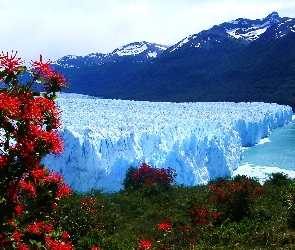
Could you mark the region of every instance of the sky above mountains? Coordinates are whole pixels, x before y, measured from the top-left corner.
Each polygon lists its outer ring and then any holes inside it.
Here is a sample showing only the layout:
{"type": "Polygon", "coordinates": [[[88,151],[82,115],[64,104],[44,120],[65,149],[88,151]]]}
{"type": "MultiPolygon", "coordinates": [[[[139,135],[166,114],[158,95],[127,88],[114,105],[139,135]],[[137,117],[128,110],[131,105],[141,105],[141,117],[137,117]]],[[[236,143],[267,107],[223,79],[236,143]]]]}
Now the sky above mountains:
{"type": "Polygon", "coordinates": [[[85,55],[96,52],[108,53],[121,46],[133,42],[145,41],[169,45],[173,45],[185,37],[210,28],[214,25],[240,18],[257,19],[264,18],[272,12],[277,11],[281,17],[295,17],[295,0],[263,0],[259,1],[253,0],[145,0],[61,0],[0,0],[0,29],[1,33],[0,46],[0,51],[18,51],[18,55],[25,59],[27,64],[31,60],[37,60],[41,53],[45,59],[55,60],[67,55],[85,55]]]}

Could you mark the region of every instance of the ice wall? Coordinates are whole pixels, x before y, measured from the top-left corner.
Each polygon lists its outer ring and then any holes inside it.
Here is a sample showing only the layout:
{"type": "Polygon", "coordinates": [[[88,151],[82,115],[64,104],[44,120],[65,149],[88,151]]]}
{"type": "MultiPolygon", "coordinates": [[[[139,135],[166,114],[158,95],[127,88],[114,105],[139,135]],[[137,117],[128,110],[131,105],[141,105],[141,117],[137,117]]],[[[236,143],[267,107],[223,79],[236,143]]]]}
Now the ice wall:
{"type": "Polygon", "coordinates": [[[138,167],[142,161],[156,167],[163,168],[171,167],[177,171],[176,184],[192,185],[205,183],[209,180],[222,176],[230,176],[237,167],[240,159],[242,146],[250,146],[259,142],[261,138],[267,137],[271,130],[292,120],[292,111],[290,107],[275,104],[259,103],[173,103],[145,102],[99,99],[69,94],[63,94],[57,101],[62,111],[63,128],[59,131],[63,135],[65,149],[63,154],[57,157],[48,156],[43,160],[48,168],[60,172],[71,187],[78,191],[87,191],[93,188],[102,189],[108,192],[121,190],[125,174],[130,165],[138,167]]]}

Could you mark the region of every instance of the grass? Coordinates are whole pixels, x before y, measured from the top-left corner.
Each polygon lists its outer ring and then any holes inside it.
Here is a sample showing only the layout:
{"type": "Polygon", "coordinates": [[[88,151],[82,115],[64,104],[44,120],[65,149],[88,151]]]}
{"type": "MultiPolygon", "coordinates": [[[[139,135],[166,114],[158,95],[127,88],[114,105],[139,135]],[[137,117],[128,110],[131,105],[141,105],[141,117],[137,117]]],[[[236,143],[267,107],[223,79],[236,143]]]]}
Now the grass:
{"type": "MultiPolygon", "coordinates": [[[[295,249],[295,197],[295,181],[282,174],[274,174],[263,186],[264,192],[255,198],[246,196],[247,201],[251,209],[240,221],[233,220],[231,216],[223,214],[222,221],[215,221],[210,217],[205,224],[197,224],[190,212],[194,205],[198,208],[203,204],[210,212],[218,212],[219,207],[209,198],[210,192],[209,185],[218,184],[214,182],[207,185],[188,187],[176,185],[165,191],[161,190],[157,192],[150,193],[148,189],[126,190],[111,194],[106,194],[97,190],[85,194],[74,193],[68,198],[62,200],[56,218],[58,225],[64,230],[68,231],[75,246],[79,249],[90,249],[95,246],[108,250],[117,249],[148,249],[138,247],[139,239],[148,239],[152,244],[152,249],[295,249]],[[158,228],[158,223],[165,223],[171,225],[171,229],[164,231],[158,228]]],[[[259,187],[259,183],[251,179],[252,183],[259,187]]],[[[234,203],[227,203],[234,207],[234,203]]],[[[225,179],[221,182],[231,181],[225,179]]]]}

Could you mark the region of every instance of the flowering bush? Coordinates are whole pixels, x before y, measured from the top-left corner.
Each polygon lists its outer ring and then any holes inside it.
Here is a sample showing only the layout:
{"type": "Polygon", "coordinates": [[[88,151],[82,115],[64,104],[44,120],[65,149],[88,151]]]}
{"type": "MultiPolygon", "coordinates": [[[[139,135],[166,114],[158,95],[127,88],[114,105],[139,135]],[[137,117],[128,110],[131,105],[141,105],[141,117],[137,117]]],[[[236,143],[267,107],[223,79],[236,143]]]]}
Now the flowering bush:
{"type": "Polygon", "coordinates": [[[50,172],[41,163],[41,159],[48,154],[59,154],[63,149],[60,138],[56,131],[60,125],[59,116],[60,112],[54,102],[56,92],[67,86],[63,76],[51,69],[50,65],[51,61],[43,62],[41,55],[39,61],[31,61],[31,67],[28,71],[26,66],[22,66],[23,62],[13,51],[11,55],[2,53],[0,55],[0,79],[2,86],[0,90],[0,215],[0,244],[1,248],[33,249],[43,247],[51,249],[72,249],[72,245],[66,232],[57,230],[52,216],[58,208],[58,202],[62,197],[70,194],[71,190],[64,182],[60,175],[50,172]],[[19,77],[29,72],[33,80],[25,83],[19,83],[19,77]],[[31,87],[37,83],[44,85],[45,93],[41,94],[31,87]]]}
{"type": "Polygon", "coordinates": [[[159,188],[166,191],[175,180],[176,175],[175,171],[171,168],[166,169],[162,168],[160,169],[151,167],[151,166],[145,163],[142,163],[139,169],[132,167],[129,168],[126,174],[126,177],[123,183],[125,189],[131,188],[132,189],[149,188],[153,186],[157,186],[159,188]]]}
{"type": "Polygon", "coordinates": [[[210,198],[217,206],[218,211],[221,211],[223,219],[229,218],[234,221],[241,221],[244,217],[249,215],[251,206],[253,202],[253,199],[257,197],[262,194],[264,190],[263,186],[258,185],[255,187],[252,180],[245,176],[238,176],[234,179],[223,182],[219,182],[219,184],[214,184],[209,186],[210,192],[210,198]]]}
{"type": "Polygon", "coordinates": [[[59,203],[59,210],[55,213],[55,218],[57,226],[67,231],[71,235],[71,240],[75,246],[79,245],[83,245],[84,249],[88,249],[90,247],[98,246],[102,247],[97,243],[100,243],[104,232],[104,226],[101,221],[100,215],[103,211],[104,207],[95,199],[93,197],[80,195],[73,193],[71,197],[65,198],[59,203]],[[91,235],[92,242],[84,242],[84,238],[87,234],[91,235]]]}
{"type": "Polygon", "coordinates": [[[221,213],[219,212],[215,212],[208,209],[205,205],[201,205],[200,208],[196,208],[198,207],[194,204],[192,208],[189,211],[189,215],[190,213],[193,223],[193,225],[198,226],[214,226],[212,225],[217,224],[222,220],[221,213]]]}

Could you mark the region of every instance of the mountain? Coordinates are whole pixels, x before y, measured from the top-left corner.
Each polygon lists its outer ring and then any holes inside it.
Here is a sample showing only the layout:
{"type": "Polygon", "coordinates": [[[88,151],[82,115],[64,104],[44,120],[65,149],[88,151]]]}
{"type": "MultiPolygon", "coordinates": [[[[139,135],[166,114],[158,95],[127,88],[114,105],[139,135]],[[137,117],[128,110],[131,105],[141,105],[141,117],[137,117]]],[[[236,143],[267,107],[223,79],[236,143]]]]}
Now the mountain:
{"type": "Polygon", "coordinates": [[[70,91],[73,92],[115,99],[186,102],[191,101],[232,101],[236,102],[251,101],[276,102],[280,104],[287,104],[295,108],[295,102],[294,98],[295,92],[295,18],[281,17],[275,11],[265,18],[254,20],[242,18],[216,25],[209,29],[187,37],[170,47],[142,42],[124,46],[107,55],[97,54],[96,61],[90,64],[91,55],[86,58],[77,58],[73,61],[67,60],[56,62],[55,66],[59,66],[62,72],[68,72],[71,79],[70,91]],[[154,55],[153,50],[141,49],[146,47],[162,48],[155,58],[147,56],[154,55]],[[133,51],[133,45],[138,45],[139,49],[144,54],[130,52],[126,47],[133,51]]]}
{"type": "Polygon", "coordinates": [[[295,31],[294,24],[294,20],[286,17],[284,18],[279,17],[278,12],[273,12],[265,18],[261,19],[253,20],[241,18],[228,22],[213,26],[211,29],[203,31],[197,34],[191,35],[185,38],[173,46],[172,46],[166,51],[172,52],[184,46],[188,46],[198,48],[207,48],[205,49],[214,48],[215,43],[222,43],[226,39],[232,38],[243,44],[248,44],[256,40],[265,33],[268,33],[264,37],[272,37],[276,33],[280,34],[277,38],[285,34],[287,29],[292,27],[295,31]],[[280,27],[279,29],[275,28],[269,29],[269,28],[278,26],[280,27]],[[282,33],[283,29],[285,31],[282,33]],[[271,32],[268,30],[272,30],[271,32]]]}
{"type": "Polygon", "coordinates": [[[168,46],[142,41],[144,42],[135,42],[118,48],[111,52],[106,54],[98,53],[93,53],[86,56],[77,56],[71,55],[65,56],[54,62],[52,65],[54,69],[64,74],[70,81],[69,92],[85,94],[97,96],[104,96],[104,94],[112,88],[112,84],[131,75],[142,67],[146,63],[151,62],[156,57],[163,53],[168,47],[168,46]]]}
{"type": "Polygon", "coordinates": [[[53,62],[53,66],[59,68],[57,67],[66,68],[78,68],[104,64],[112,62],[117,62],[127,58],[134,62],[145,62],[150,61],[154,58],[163,53],[168,47],[168,46],[153,43],[149,43],[144,41],[142,42],[136,42],[120,47],[116,49],[110,53],[105,54],[99,53],[92,53],[86,56],[79,56],[71,55],[65,56],[53,62]]]}

